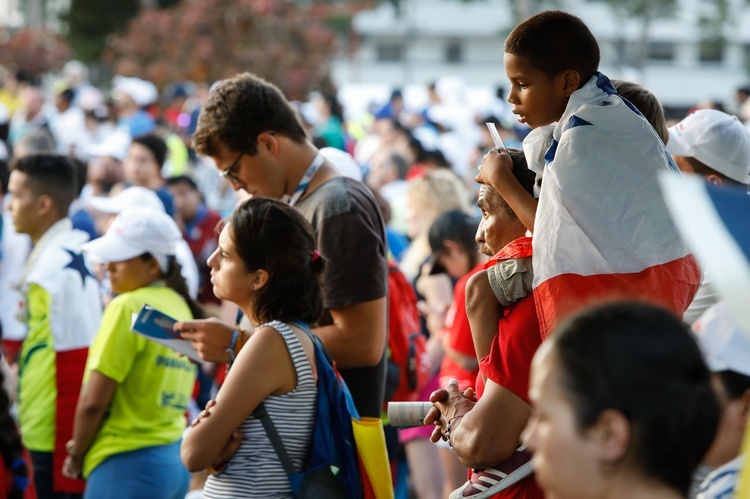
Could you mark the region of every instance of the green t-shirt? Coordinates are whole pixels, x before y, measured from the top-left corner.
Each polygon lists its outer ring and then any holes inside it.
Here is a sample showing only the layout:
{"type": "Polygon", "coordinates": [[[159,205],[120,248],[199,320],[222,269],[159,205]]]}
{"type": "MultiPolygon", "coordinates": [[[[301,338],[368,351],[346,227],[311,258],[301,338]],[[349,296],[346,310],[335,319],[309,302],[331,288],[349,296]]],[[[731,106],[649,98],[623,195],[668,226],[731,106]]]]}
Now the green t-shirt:
{"type": "Polygon", "coordinates": [[[161,345],[130,331],[131,317],[147,304],[178,320],[191,320],[192,315],[186,301],[168,287],[145,287],[116,297],[105,309],[99,330],[90,349],[84,379],[84,385],[93,369],[118,383],[117,387],[109,410],[91,448],[85,456],[83,473],[86,477],[109,456],[148,447],[169,444],[179,440],[186,425],[186,410],[195,382],[195,367],[188,359],[161,345]]]}
{"type": "Polygon", "coordinates": [[[52,299],[48,291],[36,284],[31,284],[27,292],[28,314],[28,329],[27,336],[22,345],[19,360],[19,422],[25,446],[31,451],[44,452],[52,452],[55,447],[55,424],[57,391],[56,378],[56,357],[50,325],[51,304],[52,299]]]}

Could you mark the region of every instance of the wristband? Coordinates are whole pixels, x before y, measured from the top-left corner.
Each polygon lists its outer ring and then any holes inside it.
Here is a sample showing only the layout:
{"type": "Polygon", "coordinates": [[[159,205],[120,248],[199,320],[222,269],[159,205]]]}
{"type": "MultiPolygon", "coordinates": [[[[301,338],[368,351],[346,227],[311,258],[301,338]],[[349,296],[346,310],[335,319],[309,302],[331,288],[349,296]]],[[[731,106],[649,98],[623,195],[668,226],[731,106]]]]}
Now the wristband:
{"type": "Polygon", "coordinates": [[[451,432],[453,425],[461,419],[465,414],[463,414],[454,417],[448,420],[447,429],[446,427],[445,437],[450,448],[453,449],[453,446],[451,440],[451,432]]]}
{"type": "Polygon", "coordinates": [[[238,339],[240,335],[240,331],[238,329],[234,329],[232,335],[230,346],[226,350],[230,356],[230,363],[234,362],[236,358],[236,354],[235,349],[237,345],[238,339]]]}

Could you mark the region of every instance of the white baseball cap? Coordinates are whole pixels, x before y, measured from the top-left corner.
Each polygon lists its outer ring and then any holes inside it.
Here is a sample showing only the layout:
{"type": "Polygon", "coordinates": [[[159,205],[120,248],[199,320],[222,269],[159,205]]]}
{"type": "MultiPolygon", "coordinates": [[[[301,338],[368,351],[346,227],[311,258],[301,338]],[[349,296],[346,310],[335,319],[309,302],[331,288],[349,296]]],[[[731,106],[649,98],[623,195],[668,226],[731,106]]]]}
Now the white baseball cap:
{"type": "Polygon", "coordinates": [[[738,182],[745,184],[750,184],[750,132],[736,117],[720,111],[711,109],[703,109],[694,112],[675,125],[669,128],[669,140],[667,144],[668,151],[674,156],[691,157],[696,159],[710,168],[738,182]]]}
{"type": "Polygon", "coordinates": [[[117,75],[113,79],[114,90],[128,96],[140,107],[144,107],[155,102],[158,98],[158,89],[153,83],[136,77],[126,77],[117,75]]]}
{"type": "Polygon", "coordinates": [[[724,302],[720,302],[707,309],[692,326],[709,369],[713,372],[730,370],[750,377],[750,332],[744,330],[733,317],[729,308],[724,302]]]}
{"type": "Polygon", "coordinates": [[[162,202],[154,191],[144,187],[134,186],[125,189],[113,197],[98,196],[90,199],[89,206],[100,212],[112,214],[118,214],[129,208],[149,208],[158,211],[165,212],[164,206],[162,202]]]}
{"type": "Polygon", "coordinates": [[[83,245],[83,250],[91,254],[96,260],[104,262],[118,262],[130,259],[146,253],[153,255],[159,262],[162,270],[166,270],[167,256],[176,254],[176,243],[182,239],[182,235],[174,220],[163,212],[149,208],[129,208],[118,215],[108,229],[105,235],[83,245]]]}

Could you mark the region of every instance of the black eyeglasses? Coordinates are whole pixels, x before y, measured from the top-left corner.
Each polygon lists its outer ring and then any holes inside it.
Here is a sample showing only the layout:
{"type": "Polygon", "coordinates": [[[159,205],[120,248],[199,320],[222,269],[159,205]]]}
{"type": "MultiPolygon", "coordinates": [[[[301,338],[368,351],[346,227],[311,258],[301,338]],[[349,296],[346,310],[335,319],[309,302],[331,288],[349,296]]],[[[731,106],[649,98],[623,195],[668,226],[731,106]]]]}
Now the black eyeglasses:
{"type": "Polygon", "coordinates": [[[245,154],[245,152],[241,152],[239,155],[229,167],[219,172],[220,175],[227,180],[232,183],[240,183],[241,181],[237,175],[235,175],[234,171],[238,164],[240,160],[245,154]]]}

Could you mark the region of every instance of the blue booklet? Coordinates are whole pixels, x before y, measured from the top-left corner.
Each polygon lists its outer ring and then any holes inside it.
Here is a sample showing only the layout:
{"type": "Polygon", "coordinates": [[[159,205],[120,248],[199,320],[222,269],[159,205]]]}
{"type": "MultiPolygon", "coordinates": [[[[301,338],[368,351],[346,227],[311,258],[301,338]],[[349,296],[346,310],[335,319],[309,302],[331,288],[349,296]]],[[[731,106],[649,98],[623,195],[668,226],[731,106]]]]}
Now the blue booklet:
{"type": "Polygon", "coordinates": [[[173,318],[146,304],[138,314],[133,314],[133,320],[131,326],[132,331],[169,348],[198,362],[203,362],[195,349],[192,346],[189,340],[183,339],[179,333],[173,330],[173,326],[177,321],[173,318]]]}

